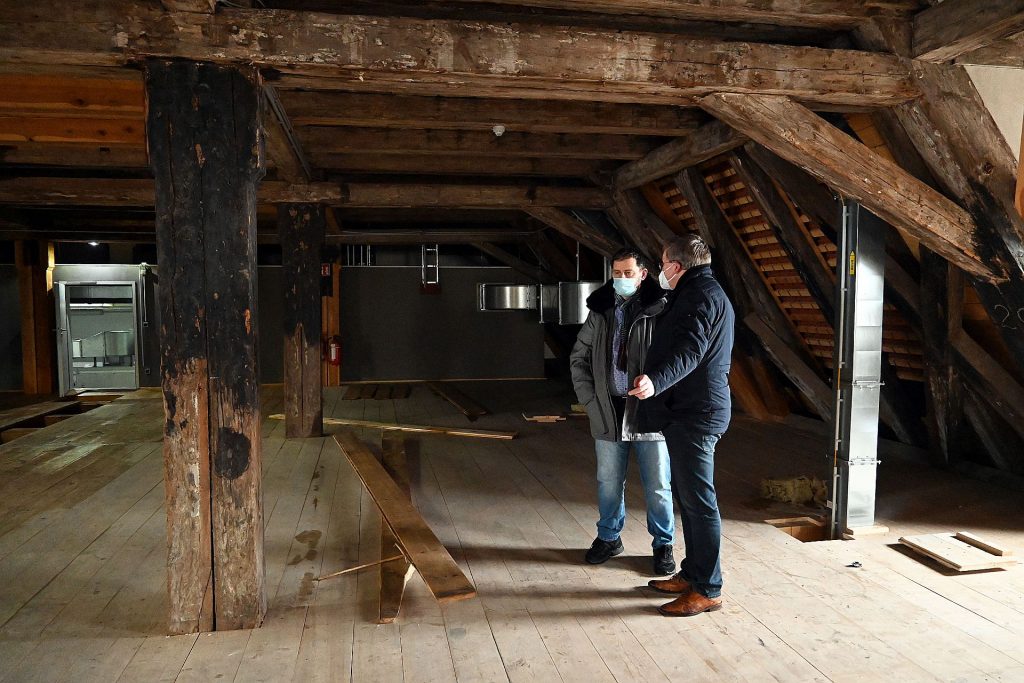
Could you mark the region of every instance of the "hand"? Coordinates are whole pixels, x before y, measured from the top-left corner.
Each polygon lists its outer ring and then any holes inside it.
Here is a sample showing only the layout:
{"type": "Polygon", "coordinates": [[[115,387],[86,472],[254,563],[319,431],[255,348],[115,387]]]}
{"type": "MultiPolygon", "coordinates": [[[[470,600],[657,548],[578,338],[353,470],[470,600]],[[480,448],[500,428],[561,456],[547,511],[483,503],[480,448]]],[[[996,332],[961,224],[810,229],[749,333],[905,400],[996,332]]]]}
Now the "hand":
{"type": "Polygon", "coordinates": [[[634,385],[635,388],[628,392],[628,395],[635,396],[641,400],[648,398],[654,395],[655,391],[654,386],[650,378],[646,375],[641,375],[635,378],[634,385]]]}

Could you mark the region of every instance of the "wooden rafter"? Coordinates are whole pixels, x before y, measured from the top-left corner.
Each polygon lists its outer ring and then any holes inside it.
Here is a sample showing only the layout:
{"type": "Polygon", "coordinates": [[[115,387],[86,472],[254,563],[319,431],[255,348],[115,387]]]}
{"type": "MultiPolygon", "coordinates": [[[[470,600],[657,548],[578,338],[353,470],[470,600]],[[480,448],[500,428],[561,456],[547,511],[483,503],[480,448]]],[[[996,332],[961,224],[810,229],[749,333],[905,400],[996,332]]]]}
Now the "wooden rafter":
{"type": "Polygon", "coordinates": [[[727,125],[717,121],[706,124],[685,137],[675,140],[653,150],[641,158],[620,168],[616,173],[614,183],[619,190],[626,190],[640,186],[659,178],[667,176],[733,149],[746,141],[746,137],[727,125]]]}
{"type": "Polygon", "coordinates": [[[927,61],[938,62],[949,61],[971,51],[983,48],[994,42],[1024,31],[1024,0],[987,0],[980,2],[973,0],[947,0],[920,12],[913,18],[913,57],[927,61]]]}
{"type": "MultiPolygon", "coordinates": [[[[470,185],[375,183],[315,183],[296,185],[280,182],[266,181],[259,185],[258,199],[268,204],[314,202],[351,207],[429,207],[508,208],[561,206],[583,208],[605,208],[610,202],[606,192],[596,188],[499,185],[470,185]]],[[[0,180],[0,205],[25,206],[153,206],[153,181],[145,179],[105,179],[26,177],[0,180]]]]}
{"type": "Polygon", "coordinates": [[[267,110],[263,119],[267,151],[277,169],[279,179],[293,183],[310,182],[313,178],[313,173],[276,91],[272,85],[264,84],[262,90],[267,110]]]}
{"type": "Polygon", "coordinates": [[[621,243],[585,224],[563,210],[556,208],[538,208],[525,209],[525,212],[545,225],[578,242],[595,252],[609,258],[622,247],[621,243]]]}
{"type": "Polygon", "coordinates": [[[888,105],[914,98],[916,90],[903,63],[890,56],[853,51],[693,39],[667,34],[649,34],[597,29],[583,30],[539,25],[306,13],[274,10],[223,9],[215,14],[166,13],[148,3],[128,0],[93,4],[70,11],[65,5],[49,7],[46,1],[28,6],[15,6],[0,19],[0,59],[28,63],[115,65],[145,55],[220,62],[249,63],[286,73],[324,77],[347,83],[349,89],[402,92],[406,85],[430,85],[434,94],[670,103],[723,89],[735,92],[780,93],[811,102],[859,106],[888,105]],[[663,63],[657,70],[643,65],[663,63]]]}
{"type": "Polygon", "coordinates": [[[984,261],[979,251],[974,220],[969,213],[891,162],[883,158],[788,97],[718,94],[701,99],[702,106],[774,152],[800,166],[823,181],[859,202],[874,213],[896,227],[902,228],[941,255],[982,279],[994,280],[1004,276],[984,261]]]}
{"type": "Polygon", "coordinates": [[[538,282],[545,283],[552,283],[557,281],[556,277],[545,269],[531,264],[495,244],[482,242],[473,242],[472,246],[503,264],[524,275],[538,282]]]}
{"type": "Polygon", "coordinates": [[[697,110],[667,106],[651,106],[598,102],[557,102],[472,98],[439,98],[405,95],[385,95],[373,93],[282,91],[281,97],[293,124],[297,126],[331,126],[491,131],[498,124],[508,133],[555,133],[684,136],[698,125],[701,114],[697,110]]]}

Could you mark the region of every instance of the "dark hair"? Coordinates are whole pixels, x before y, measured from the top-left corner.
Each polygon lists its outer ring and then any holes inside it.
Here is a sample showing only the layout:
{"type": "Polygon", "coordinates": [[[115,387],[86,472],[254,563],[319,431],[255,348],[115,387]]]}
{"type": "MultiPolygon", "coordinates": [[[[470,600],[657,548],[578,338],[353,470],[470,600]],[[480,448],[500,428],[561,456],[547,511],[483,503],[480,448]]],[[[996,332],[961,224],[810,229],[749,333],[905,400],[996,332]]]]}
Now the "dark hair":
{"type": "Polygon", "coordinates": [[[632,258],[636,259],[637,268],[644,269],[648,268],[645,257],[636,249],[626,247],[628,248],[619,249],[612,257],[611,262],[626,260],[632,258]]]}
{"type": "Polygon", "coordinates": [[[695,233],[686,233],[666,243],[665,248],[666,261],[677,261],[684,270],[711,263],[711,257],[709,248],[701,236],[695,233]]]}

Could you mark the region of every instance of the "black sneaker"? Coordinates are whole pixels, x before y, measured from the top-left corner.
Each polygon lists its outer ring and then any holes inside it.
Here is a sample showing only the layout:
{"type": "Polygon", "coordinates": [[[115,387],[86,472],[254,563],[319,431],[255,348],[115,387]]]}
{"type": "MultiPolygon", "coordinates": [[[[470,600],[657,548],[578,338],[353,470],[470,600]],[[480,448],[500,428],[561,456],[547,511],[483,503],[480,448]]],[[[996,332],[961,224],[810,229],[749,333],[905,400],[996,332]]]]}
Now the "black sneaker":
{"type": "Polygon", "coordinates": [[[672,545],[664,545],[654,549],[653,554],[653,570],[655,574],[664,576],[673,574],[676,570],[676,563],[674,558],[672,545]]]}
{"type": "Polygon", "coordinates": [[[606,541],[596,538],[587,552],[585,558],[587,563],[592,564],[600,564],[605,562],[612,557],[621,554],[624,548],[620,538],[613,541],[606,541]]]}

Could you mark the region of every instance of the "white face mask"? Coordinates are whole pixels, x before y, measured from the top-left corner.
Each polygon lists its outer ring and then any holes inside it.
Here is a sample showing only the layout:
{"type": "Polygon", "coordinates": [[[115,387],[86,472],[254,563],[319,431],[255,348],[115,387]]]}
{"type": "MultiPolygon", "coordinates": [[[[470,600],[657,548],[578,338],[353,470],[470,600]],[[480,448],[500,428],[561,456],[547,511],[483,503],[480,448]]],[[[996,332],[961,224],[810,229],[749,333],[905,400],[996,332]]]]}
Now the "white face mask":
{"type": "Polygon", "coordinates": [[[661,271],[659,274],[659,283],[662,288],[666,290],[671,290],[672,288],[671,281],[676,278],[679,274],[676,275],[671,278],[666,277],[665,272],[661,271]]]}

